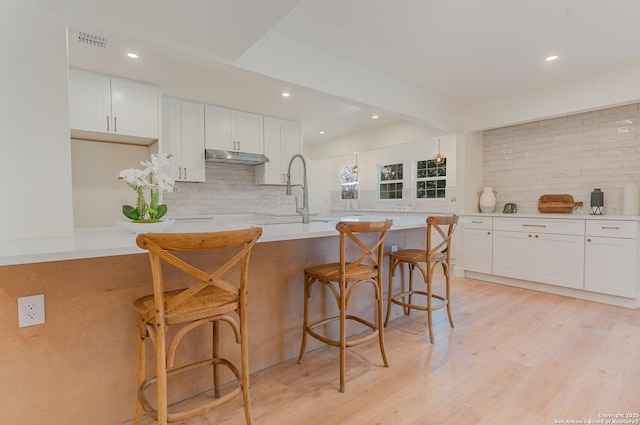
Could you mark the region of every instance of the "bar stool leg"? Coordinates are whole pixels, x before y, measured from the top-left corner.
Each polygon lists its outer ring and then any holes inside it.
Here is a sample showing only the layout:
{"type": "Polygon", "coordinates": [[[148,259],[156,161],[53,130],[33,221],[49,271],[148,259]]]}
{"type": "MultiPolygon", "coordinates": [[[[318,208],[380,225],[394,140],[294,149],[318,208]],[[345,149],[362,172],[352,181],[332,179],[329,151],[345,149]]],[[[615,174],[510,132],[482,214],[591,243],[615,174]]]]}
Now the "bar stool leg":
{"type": "Polygon", "coordinates": [[[445,269],[445,280],[446,286],[447,312],[450,324],[451,327],[454,328],[454,325],[452,317],[451,308],[451,304],[450,299],[451,301],[450,292],[450,273],[449,266],[444,263],[443,264],[443,269],[445,269]]]}
{"type": "MultiPolygon", "coordinates": [[[[139,335],[138,342],[138,369],[136,393],[142,384],[145,378],[146,368],[146,331],[144,323],[140,320],[138,322],[139,335]]],[[[142,417],[143,409],[137,394],[136,395],[136,404],[133,425],[139,425],[142,417]]]]}
{"type": "Polygon", "coordinates": [[[309,302],[310,292],[311,279],[305,275],[304,278],[304,300],[303,304],[304,308],[303,313],[303,327],[301,347],[297,363],[300,364],[303,362],[303,358],[305,353],[307,336],[308,316],[308,306],[309,302]]]}
{"type": "Polygon", "coordinates": [[[345,379],[346,347],[346,293],[346,282],[340,282],[340,294],[339,298],[340,306],[339,304],[340,316],[340,392],[345,393],[345,379]]]}
{"type": "MultiPolygon", "coordinates": [[[[249,376],[250,372],[249,367],[248,341],[247,328],[247,320],[241,320],[241,361],[242,383],[242,388],[244,411],[247,425],[253,425],[253,421],[250,409],[250,395],[249,386],[250,388],[249,376]]],[[[242,315],[246,314],[245,306],[241,306],[240,308],[242,315]]]]}
{"type": "Polygon", "coordinates": [[[384,327],[386,327],[389,321],[392,304],[393,292],[393,280],[395,273],[395,266],[394,268],[395,261],[391,256],[389,261],[388,284],[388,290],[387,309],[385,318],[384,323],[384,327]]]}
{"type": "MultiPolygon", "coordinates": [[[[219,323],[217,320],[212,322],[212,337],[213,359],[219,359],[219,323]]],[[[214,394],[215,398],[220,398],[220,385],[219,366],[217,362],[212,364],[213,370],[213,376],[214,394]]]]}
{"type": "Polygon", "coordinates": [[[383,328],[384,328],[382,316],[383,316],[383,283],[379,281],[376,284],[376,291],[377,305],[378,305],[376,314],[378,323],[379,343],[383,361],[385,367],[389,367],[384,346],[384,341],[383,328]]]}
{"type": "Polygon", "coordinates": [[[431,344],[434,344],[433,330],[432,325],[432,268],[431,264],[427,262],[426,275],[427,297],[427,306],[428,324],[428,328],[430,340],[431,344]]]}

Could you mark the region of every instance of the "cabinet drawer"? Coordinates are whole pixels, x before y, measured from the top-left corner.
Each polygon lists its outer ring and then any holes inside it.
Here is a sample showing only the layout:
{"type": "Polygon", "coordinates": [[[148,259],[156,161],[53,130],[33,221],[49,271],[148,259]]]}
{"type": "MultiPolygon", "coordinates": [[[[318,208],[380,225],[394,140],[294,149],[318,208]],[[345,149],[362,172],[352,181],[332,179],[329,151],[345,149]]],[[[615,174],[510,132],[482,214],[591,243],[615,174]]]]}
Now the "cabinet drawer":
{"type": "Polygon", "coordinates": [[[493,221],[492,217],[485,217],[472,216],[468,217],[465,217],[467,221],[463,226],[468,229],[485,229],[492,230],[493,221]]]}
{"type": "Polygon", "coordinates": [[[493,220],[493,231],[498,230],[524,232],[561,234],[574,235],[584,235],[585,224],[585,220],[573,219],[567,219],[519,218],[502,218],[498,217],[493,220]]]}
{"type": "Polygon", "coordinates": [[[586,227],[586,234],[590,236],[619,237],[617,238],[629,238],[634,239],[638,237],[638,222],[634,221],[620,221],[598,220],[587,220],[586,227]]]}

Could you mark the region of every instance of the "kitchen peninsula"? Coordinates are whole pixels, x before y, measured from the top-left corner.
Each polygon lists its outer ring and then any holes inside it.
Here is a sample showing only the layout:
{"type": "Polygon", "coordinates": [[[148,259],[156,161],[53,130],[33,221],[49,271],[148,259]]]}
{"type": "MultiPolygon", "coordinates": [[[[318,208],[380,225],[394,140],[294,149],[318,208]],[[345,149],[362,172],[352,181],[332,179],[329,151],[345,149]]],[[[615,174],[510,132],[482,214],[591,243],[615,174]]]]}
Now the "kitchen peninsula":
{"type": "MultiPolygon", "coordinates": [[[[49,423],[50,418],[68,425],[83,425],[90,422],[99,425],[114,425],[130,419],[133,413],[136,369],[136,321],[131,306],[133,300],[152,291],[148,255],[135,245],[135,234],[116,227],[77,230],[72,238],[11,241],[0,241],[0,301],[7,318],[0,326],[0,333],[5,344],[4,357],[5,378],[0,395],[15,408],[5,414],[6,423],[49,423]],[[18,328],[16,299],[21,296],[45,294],[46,320],[44,325],[18,328]],[[65,394],[65,399],[78,401],[73,403],[60,403],[59,394],[65,394]],[[57,391],[40,391],[54,385],[57,391]],[[88,379],[100,385],[87,385],[88,379]]],[[[263,221],[215,224],[215,220],[202,222],[176,223],[170,231],[211,231],[259,225],[263,228],[263,235],[252,251],[249,276],[249,314],[250,365],[253,372],[296,356],[300,346],[303,298],[302,271],[308,265],[338,260],[338,235],[334,225],[339,219],[378,220],[382,216],[334,218],[307,224],[263,221]]],[[[388,253],[394,244],[401,248],[425,244],[425,217],[397,217],[384,245],[388,253]]],[[[366,310],[370,306],[353,301],[356,310],[366,310]]]]}

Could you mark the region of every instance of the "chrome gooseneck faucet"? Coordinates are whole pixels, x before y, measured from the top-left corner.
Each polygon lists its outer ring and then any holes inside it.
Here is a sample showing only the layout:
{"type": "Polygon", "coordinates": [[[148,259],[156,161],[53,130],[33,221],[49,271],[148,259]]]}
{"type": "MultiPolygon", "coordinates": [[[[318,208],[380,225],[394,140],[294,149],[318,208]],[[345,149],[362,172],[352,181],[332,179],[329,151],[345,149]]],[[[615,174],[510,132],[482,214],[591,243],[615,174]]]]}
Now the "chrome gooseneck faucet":
{"type": "Polygon", "coordinates": [[[298,207],[298,197],[295,198],[296,206],[296,213],[302,216],[302,223],[306,224],[310,223],[309,214],[308,187],[307,176],[306,162],[303,156],[299,154],[294,154],[289,163],[287,175],[286,195],[292,195],[292,188],[295,186],[300,186],[302,190],[303,194],[303,203],[302,207],[298,207]],[[301,160],[303,167],[303,184],[299,184],[291,185],[291,167],[293,162],[297,157],[301,160]]]}

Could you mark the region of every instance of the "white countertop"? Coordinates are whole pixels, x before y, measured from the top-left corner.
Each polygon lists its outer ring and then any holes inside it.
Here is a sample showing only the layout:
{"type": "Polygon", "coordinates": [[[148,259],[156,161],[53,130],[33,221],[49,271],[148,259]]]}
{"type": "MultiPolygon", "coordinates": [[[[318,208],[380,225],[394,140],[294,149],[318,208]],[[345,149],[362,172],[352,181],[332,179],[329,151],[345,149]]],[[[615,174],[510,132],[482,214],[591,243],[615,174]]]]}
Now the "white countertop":
{"type": "Polygon", "coordinates": [[[480,217],[493,217],[522,218],[537,218],[560,219],[573,219],[596,220],[610,220],[633,221],[640,221],[640,216],[609,215],[572,214],[574,213],[566,214],[538,213],[520,213],[508,214],[500,212],[488,213],[468,213],[463,216],[469,217],[473,216],[480,217]]]}
{"type": "MultiPolygon", "coordinates": [[[[135,240],[137,235],[132,232],[116,226],[112,227],[77,229],[72,237],[22,240],[0,240],[0,266],[109,256],[135,254],[147,252],[137,247],[135,240]]],[[[162,232],[201,232],[240,229],[255,226],[263,227],[263,234],[257,243],[322,237],[339,235],[334,225],[341,220],[370,221],[383,220],[387,217],[382,216],[353,216],[335,217],[304,224],[287,220],[249,221],[216,224],[211,220],[178,222],[162,232]]],[[[392,230],[426,227],[425,219],[421,217],[394,217],[392,230]]]]}

